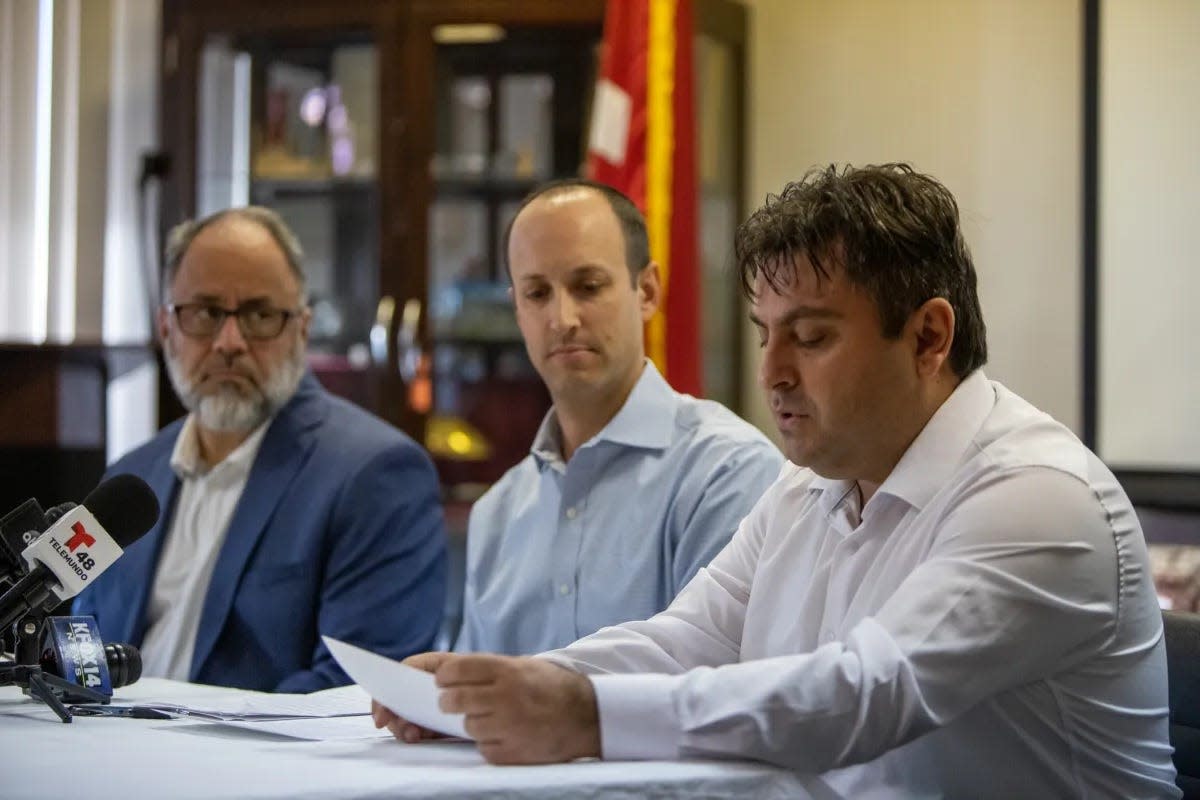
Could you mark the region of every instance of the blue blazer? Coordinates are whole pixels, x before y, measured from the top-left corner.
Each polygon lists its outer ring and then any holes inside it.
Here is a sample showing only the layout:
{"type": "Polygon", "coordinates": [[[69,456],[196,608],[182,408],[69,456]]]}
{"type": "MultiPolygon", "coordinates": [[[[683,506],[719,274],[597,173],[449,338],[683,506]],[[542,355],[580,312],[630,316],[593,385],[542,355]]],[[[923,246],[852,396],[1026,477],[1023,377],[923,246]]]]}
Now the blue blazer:
{"type": "MultiPolygon", "coordinates": [[[[233,515],[204,600],[189,677],[190,681],[268,691],[306,692],[351,682],[318,637],[325,634],[397,659],[429,649],[441,624],[445,597],[446,540],[436,474],[428,455],[409,437],[353,405],[324,391],[312,375],[305,375],[296,394],[270,424],[233,515]]],[[[141,644],[147,627],[146,610],[163,541],[170,529],[180,482],[169,464],[182,419],[109,467],[108,474],[134,473],[151,485],[163,510],[160,521],[75,600],[73,613],[96,616],[105,641],[141,644]]]]}

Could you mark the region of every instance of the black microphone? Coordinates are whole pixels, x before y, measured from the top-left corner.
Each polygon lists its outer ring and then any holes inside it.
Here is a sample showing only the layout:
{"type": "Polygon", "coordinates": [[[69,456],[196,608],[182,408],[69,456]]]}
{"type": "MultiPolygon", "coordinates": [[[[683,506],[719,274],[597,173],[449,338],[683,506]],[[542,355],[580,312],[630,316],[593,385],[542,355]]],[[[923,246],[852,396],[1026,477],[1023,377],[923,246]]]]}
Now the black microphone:
{"type": "Polygon", "coordinates": [[[63,503],[43,512],[37,500],[30,498],[0,519],[0,590],[13,584],[30,570],[27,563],[21,557],[21,553],[47,529],[65,514],[77,505],[72,502],[63,503]]]}
{"type": "Polygon", "coordinates": [[[140,652],[133,644],[123,643],[109,643],[104,646],[105,656],[109,669],[113,687],[119,688],[136,682],[141,677],[143,666],[140,652]]]}
{"type": "Polygon", "coordinates": [[[39,536],[44,532],[49,525],[45,518],[45,514],[36,499],[31,498],[0,518],[0,584],[11,585],[28,572],[27,565],[20,556],[21,552],[39,536]]]}
{"type": "Polygon", "coordinates": [[[43,634],[43,640],[39,663],[44,672],[55,675],[73,683],[111,696],[113,690],[130,684],[138,680],[142,673],[142,661],[140,651],[132,645],[124,643],[102,643],[94,617],[74,616],[70,617],[47,617],[43,634]]]}
{"type": "Polygon", "coordinates": [[[122,474],[113,477],[97,486],[81,504],[64,513],[56,522],[20,554],[30,571],[0,597],[0,631],[36,609],[52,610],[61,601],[74,597],[113,563],[129,545],[147,532],[158,520],[159,508],[154,492],[137,476],[122,474]]]}
{"type": "Polygon", "coordinates": [[[45,524],[47,528],[57,522],[63,515],[75,508],[79,504],[68,501],[52,507],[44,512],[45,524]]]}

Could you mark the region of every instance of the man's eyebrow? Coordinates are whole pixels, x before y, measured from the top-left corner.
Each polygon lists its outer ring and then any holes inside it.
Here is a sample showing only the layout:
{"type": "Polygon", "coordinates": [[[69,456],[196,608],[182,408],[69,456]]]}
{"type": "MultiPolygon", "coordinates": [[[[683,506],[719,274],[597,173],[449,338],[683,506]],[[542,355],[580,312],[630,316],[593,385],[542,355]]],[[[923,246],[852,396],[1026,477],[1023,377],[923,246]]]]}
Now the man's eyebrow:
{"type": "MultiPolygon", "coordinates": [[[[787,326],[801,319],[837,319],[845,317],[843,313],[835,309],[813,306],[798,306],[788,311],[778,322],[778,326],[787,326]]],[[[751,312],[748,317],[754,325],[765,328],[769,326],[751,312]]]]}
{"type": "MultiPolygon", "coordinates": [[[[192,295],[188,302],[193,303],[202,303],[214,305],[221,305],[221,299],[219,295],[199,293],[192,295]]],[[[238,304],[238,307],[255,306],[273,305],[271,298],[265,295],[248,298],[238,304]]]]}
{"type": "MultiPolygon", "coordinates": [[[[599,264],[588,262],[584,262],[568,269],[567,274],[568,277],[576,277],[597,274],[607,274],[607,270],[599,264]]],[[[519,282],[537,281],[546,280],[546,277],[542,274],[537,272],[521,275],[518,279],[519,282]]]]}

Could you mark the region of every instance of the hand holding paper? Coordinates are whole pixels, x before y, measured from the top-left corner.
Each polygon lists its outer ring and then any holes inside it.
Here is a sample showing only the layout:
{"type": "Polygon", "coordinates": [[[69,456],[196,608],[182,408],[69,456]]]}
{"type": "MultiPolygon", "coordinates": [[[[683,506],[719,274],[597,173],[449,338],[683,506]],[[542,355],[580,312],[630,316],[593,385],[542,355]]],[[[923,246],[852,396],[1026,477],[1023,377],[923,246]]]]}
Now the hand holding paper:
{"type": "Polygon", "coordinates": [[[405,722],[434,731],[477,740],[479,751],[489,762],[499,764],[544,764],[601,756],[598,710],[594,689],[587,677],[542,659],[481,654],[426,653],[408,660],[436,674],[359,649],[328,637],[322,637],[338,662],[377,702],[374,709],[376,724],[385,723],[399,737],[411,742],[424,737],[405,722]],[[473,735],[466,734],[469,723],[473,735]]]}
{"type": "Polygon", "coordinates": [[[477,741],[480,752],[489,762],[497,764],[535,764],[554,763],[601,755],[598,709],[594,689],[589,679],[581,674],[543,659],[485,654],[449,654],[436,669],[435,681],[441,692],[439,707],[448,712],[465,713],[465,725],[477,741]]]}
{"type": "MultiPolygon", "coordinates": [[[[442,738],[443,734],[417,724],[399,715],[373,698],[371,704],[371,714],[376,728],[386,728],[394,737],[407,743],[416,743],[423,740],[442,738]]],[[[404,658],[403,664],[434,675],[436,685],[437,681],[436,674],[440,666],[448,660],[457,657],[451,652],[427,652],[404,658]]],[[[440,698],[438,707],[443,707],[440,698]]]]}
{"type": "Polygon", "coordinates": [[[403,719],[433,731],[451,736],[470,738],[463,726],[463,715],[446,713],[440,710],[438,704],[439,692],[433,674],[373,653],[329,637],[321,637],[345,672],[381,705],[403,719]]]}

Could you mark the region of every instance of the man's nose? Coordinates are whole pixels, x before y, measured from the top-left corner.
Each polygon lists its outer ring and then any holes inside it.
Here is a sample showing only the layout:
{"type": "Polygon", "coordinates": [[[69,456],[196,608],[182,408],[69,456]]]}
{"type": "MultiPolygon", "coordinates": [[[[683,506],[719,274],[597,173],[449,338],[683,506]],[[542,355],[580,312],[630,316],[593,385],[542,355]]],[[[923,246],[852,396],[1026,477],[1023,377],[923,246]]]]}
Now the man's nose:
{"type": "Polygon", "coordinates": [[[248,349],[248,344],[242,332],[236,314],[229,314],[222,321],[214,336],[212,347],[218,352],[225,354],[234,354],[244,352],[248,349]]]}
{"type": "Polygon", "coordinates": [[[551,304],[551,324],[555,330],[564,331],[576,328],[579,324],[579,310],[578,305],[568,292],[557,292],[555,298],[551,304]]]}
{"type": "Polygon", "coordinates": [[[768,391],[779,388],[790,388],[798,383],[798,372],[784,341],[780,341],[781,337],[775,337],[775,341],[769,340],[763,346],[758,378],[760,386],[763,390],[768,391]]]}

